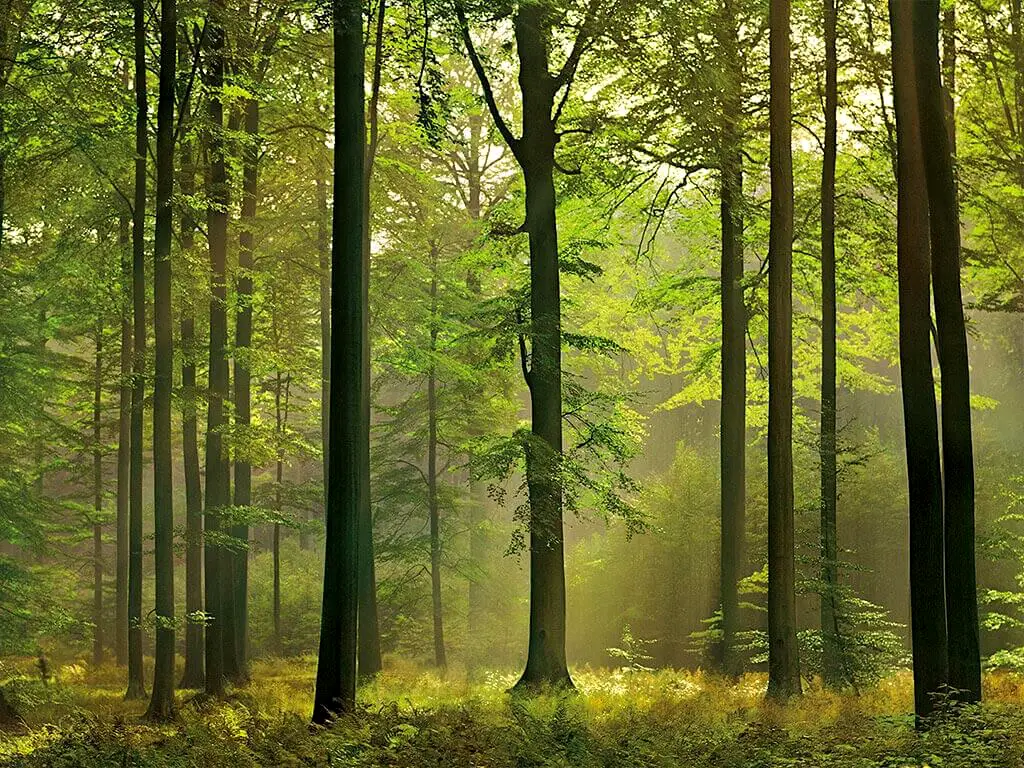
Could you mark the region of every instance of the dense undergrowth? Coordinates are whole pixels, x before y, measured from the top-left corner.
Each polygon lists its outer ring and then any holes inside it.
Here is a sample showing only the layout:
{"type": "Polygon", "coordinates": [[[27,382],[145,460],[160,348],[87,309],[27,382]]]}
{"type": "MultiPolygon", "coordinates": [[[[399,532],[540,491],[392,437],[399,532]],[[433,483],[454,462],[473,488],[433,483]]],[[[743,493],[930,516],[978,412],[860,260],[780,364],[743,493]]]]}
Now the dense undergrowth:
{"type": "Polygon", "coordinates": [[[413,669],[392,669],[361,690],[361,711],[325,730],[308,726],[313,677],[312,661],[271,661],[255,664],[252,684],[234,691],[227,702],[212,702],[187,691],[179,695],[179,720],[169,725],[149,725],[140,720],[146,703],[122,701],[121,670],[63,667],[49,686],[26,676],[9,681],[4,689],[24,720],[20,726],[0,734],[0,765],[62,768],[127,767],[352,766],[529,768],[533,767],[632,768],[675,766],[750,768],[765,766],[940,767],[1024,766],[1024,678],[1000,673],[986,678],[986,705],[945,711],[921,734],[913,728],[909,677],[901,673],[858,695],[831,693],[812,687],[806,695],[782,707],[763,701],[763,677],[750,674],[737,684],[698,672],[575,672],[580,695],[519,698],[505,692],[513,677],[494,673],[472,684],[453,672],[447,678],[413,669]]]}

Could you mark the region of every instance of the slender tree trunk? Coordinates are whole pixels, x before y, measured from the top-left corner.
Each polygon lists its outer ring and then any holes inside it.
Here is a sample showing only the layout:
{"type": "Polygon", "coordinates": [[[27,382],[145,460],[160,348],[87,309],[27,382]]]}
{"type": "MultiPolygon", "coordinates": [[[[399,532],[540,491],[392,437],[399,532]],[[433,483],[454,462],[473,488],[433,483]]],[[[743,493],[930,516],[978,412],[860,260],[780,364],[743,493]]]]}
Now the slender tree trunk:
{"type": "Polygon", "coordinates": [[[156,160],[156,218],[154,248],[154,303],[155,365],[153,408],[155,591],[156,642],[153,687],[147,717],[156,720],[166,720],[174,716],[175,632],[173,476],[171,399],[173,383],[173,356],[171,286],[172,277],[171,256],[173,213],[176,77],[177,12],[175,0],[161,0],[160,39],[160,60],[156,160]]]}
{"type": "MultiPolygon", "coordinates": [[[[259,103],[255,98],[246,102],[244,124],[247,141],[243,155],[243,171],[239,260],[239,275],[236,284],[238,307],[236,318],[236,353],[234,359],[234,374],[235,422],[245,435],[251,422],[251,399],[250,372],[247,358],[252,341],[253,314],[252,310],[254,226],[258,199],[258,171],[259,149],[257,141],[259,130],[259,103]]],[[[238,661],[237,680],[248,680],[247,646],[248,548],[249,528],[245,523],[233,526],[231,535],[247,546],[234,554],[234,625],[236,656],[238,661]]],[[[252,503],[251,492],[252,474],[251,465],[243,451],[236,457],[234,469],[234,506],[249,507],[252,503]]]]}
{"type": "Polygon", "coordinates": [[[549,28],[544,7],[538,4],[523,4],[517,11],[514,24],[520,67],[523,135],[520,146],[526,193],[526,223],[530,252],[531,363],[528,381],[532,416],[532,433],[526,445],[526,470],[530,515],[530,610],[527,664],[516,688],[530,688],[545,684],[572,687],[565,656],[566,618],[561,469],[562,453],[561,350],[560,284],[554,180],[554,150],[557,141],[553,117],[554,97],[548,59],[549,28]]]}
{"type": "MultiPolygon", "coordinates": [[[[372,508],[368,500],[360,505],[359,538],[359,621],[358,662],[360,679],[369,679],[382,669],[375,569],[372,508]]],[[[378,145],[378,105],[381,87],[384,46],[384,25],[386,14],[386,0],[379,0],[375,19],[374,54],[368,114],[367,118],[369,131],[363,174],[363,241],[364,259],[368,264],[371,245],[370,195],[373,169],[378,145]]],[[[370,350],[368,342],[363,349],[365,368],[370,369],[370,350]]]]}
{"type": "Polygon", "coordinates": [[[796,626],[792,436],[793,407],[792,286],[793,196],[791,129],[790,0],[770,0],[770,150],[771,202],[769,248],[769,327],[768,331],[769,385],[768,434],[768,590],[769,697],[784,699],[801,692],[796,626]]]}
{"type": "Polygon", "coordinates": [[[223,0],[210,0],[210,27],[206,33],[207,46],[206,69],[210,131],[207,141],[209,164],[209,205],[207,219],[212,293],[210,307],[209,380],[205,462],[206,466],[204,560],[206,578],[204,583],[205,611],[209,618],[205,634],[206,694],[223,697],[225,682],[225,636],[232,630],[226,621],[227,606],[233,596],[229,589],[230,555],[218,540],[222,534],[220,510],[229,503],[229,465],[223,445],[224,402],[228,395],[229,375],[227,358],[226,277],[228,184],[226,172],[223,127],[223,105],[221,99],[224,79],[225,11],[223,0]]]}
{"type": "Polygon", "coordinates": [[[148,151],[147,120],[145,4],[143,0],[134,0],[135,93],[136,97],[134,199],[132,229],[132,274],[133,342],[130,441],[130,485],[128,604],[128,684],[125,699],[140,699],[145,697],[143,662],[142,604],[143,550],[142,502],[144,375],[146,348],[145,287],[145,264],[146,159],[148,151]]]}
{"type": "MultiPolygon", "coordinates": [[[[196,362],[198,353],[195,329],[195,308],[190,299],[186,298],[180,328],[182,352],[182,441],[186,510],[185,668],[179,688],[202,689],[205,680],[204,629],[202,621],[194,618],[203,611],[202,559],[203,555],[203,520],[202,491],[197,428],[197,381],[196,362]]],[[[183,196],[189,198],[195,193],[194,178],[195,171],[192,144],[183,140],[181,151],[181,168],[180,189],[183,196]]],[[[195,243],[195,222],[190,208],[186,206],[182,215],[181,230],[181,245],[184,253],[191,254],[195,243]]]]}
{"type": "Polygon", "coordinates": [[[929,212],[921,143],[913,47],[913,7],[916,0],[889,0],[892,35],[893,78],[898,150],[898,196],[897,249],[899,284],[899,347],[907,462],[910,523],[910,589],[915,711],[920,718],[932,712],[934,695],[947,683],[947,645],[944,588],[943,505],[938,443],[938,427],[930,345],[929,232],[929,212]]]}
{"type": "MultiPolygon", "coordinates": [[[[273,644],[276,653],[280,654],[282,646],[281,624],[280,561],[280,524],[275,521],[273,528],[272,553],[273,563],[273,589],[272,606],[274,639],[273,644]]],[[[274,507],[279,517],[282,510],[283,458],[280,445],[283,436],[282,407],[282,377],[279,369],[276,374],[275,401],[276,432],[278,443],[278,455],[276,465],[274,507]]]]}
{"type": "Polygon", "coordinates": [[[121,295],[124,303],[121,308],[120,367],[117,466],[115,567],[115,658],[118,666],[126,666],[128,653],[128,598],[130,450],[132,407],[132,316],[128,303],[130,299],[132,272],[130,250],[130,216],[125,212],[119,216],[119,242],[121,257],[121,295]]]}
{"type": "Polygon", "coordinates": [[[931,254],[938,355],[942,382],[941,418],[945,527],[945,571],[949,685],[967,702],[981,699],[980,647],[975,558],[975,499],[968,350],[960,280],[960,218],[939,62],[939,0],[918,0],[914,5],[914,47],[920,132],[930,216],[931,254]]]}
{"type": "MultiPolygon", "coordinates": [[[[329,425],[331,354],[331,285],[329,216],[327,200],[327,182],[319,173],[316,180],[317,218],[317,245],[319,272],[319,295],[321,343],[321,435],[322,446],[324,499],[325,506],[328,490],[329,468],[329,425]]],[[[300,534],[300,547],[305,550],[312,548],[312,536],[305,528],[300,534]]]]}
{"type": "Polygon", "coordinates": [[[101,319],[97,324],[95,335],[94,383],[93,414],[93,496],[95,517],[93,523],[93,620],[94,624],[93,645],[93,663],[96,667],[102,664],[104,655],[103,576],[104,570],[103,543],[103,526],[101,520],[103,509],[102,425],[102,397],[103,375],[102,361],[103,347],[103,323],[101,319]]]}
{"type": "Polygon", "coordinates": [[[837,476],[837,415],[836,360],[837,310],[836,277],[835,218],[838,89],[837,80],[837,0],[824,0],[824,31],[826,51],[824,120],[825,124],[824,152],[821,181],[821,280],[822,302],[821,381],[821,411],[819,451],[821,500],[820,505],[820,544],[821,568],[820,623],[822,639],[822,682],[831,687],[837,687],[844,682],[838,625],[837,476]]]}
{"type": "Polygon", "coordinates": [[[437,276],[437,244],[431,243],[431,274],[430,297],[431,304],[430,343],[431,360],[429,365],[427,387],[428,433],[428,455],[427,468],[429,523],[431,551],[431,569],[433,632],[435,659],[435,665],[442,669],[447,667],[443,628],[441,578],[441,551],[440,516],[437,481],[437,389],[435,357],[437,350],[438,327],[437,300],[438,285],[437,276]]]}
{"type": "Polygon", "coordinates": [[[746,310],[743,291],[744,258],[742,213],[743,199],[742,144],[738,123],[741,110],[741,68],[737,47],[737,21],[732,1],[726,0],[721,26],[724,61],[729,77],[723,100],[721,159],[721,194],[720,205],[722,246],[721,291],[722,336],[720,433],[721,555],[720,585],[723,634],[719,661],[725,673],[736,676],[742,672],[742,660],[736,648],[736,636],[740,629],[738,584],[743,575],[745,527],[746,367],[746,310]]]}
{"type": "Polygon", "coordinates": [[[333,5],[335,152],[331,311],[331,378],[329,476],[326,524],[324,588],[315,694],[312,721],[323,725],[337,713],[351,710],[355,707],[358,603],[359,558],[358,529],[369,503],[369,434],[370,430],[368,300],[369,255],[364,245],[365,211],[365,154],[364,50],[361,3],[354,0],[337,0],[333,5]]]}

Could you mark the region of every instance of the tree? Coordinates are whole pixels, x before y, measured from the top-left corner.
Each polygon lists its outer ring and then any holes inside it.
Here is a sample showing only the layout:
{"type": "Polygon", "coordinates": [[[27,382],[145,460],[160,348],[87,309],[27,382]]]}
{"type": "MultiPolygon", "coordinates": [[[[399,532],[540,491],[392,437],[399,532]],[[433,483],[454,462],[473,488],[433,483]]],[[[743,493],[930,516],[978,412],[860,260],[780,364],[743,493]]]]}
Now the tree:
{"type": "Polygon", "coordinates": [[[821,405],[819,455],[820,461],[821,505],[820,509],[822,594],[820,600],[820,615],[823,677],[826,685],[835,686],[843,682],[838,633],[838,555],[836,521],[837,501],[837,444],[836,337],[837,333],[835,224],[838,87],[837,27],[837,0],[824,0],[825,74],[824,113],[825,128],[821,182],[821,280],[822,290],[821,405]]]}
{"type": "Polygon", "coordinates": [[[769,301],[768,357],[769,395],[768,418],[768,592],[769,696],[784,699],[801,692],[796,627],[795,560],[792,437],[793,412],[792,279],[793,203],[791,76],[790,0],[770,0],[770,136],[771,211],[769,243],[769,301]]]}
{"type": "Polygon", "coordinates": [[[930,216],[931,266],[935,308],[936,348],[941,374],[941,428],[945,529],[945,571],[949,685],[967,702],[981,699],[981,669],[975,557],[975,497],[968,350],[960,281],[961,250],[959,209],[953,167],[953,151],[941,78],[939,54],[939,0],[922,0],[914,4],[914,50],[920,135],[930,216]]]}
{"type": "Polygon", "coordinates": [[[175,129],[177,13],[176,0],[161,0],[160,33],[160,63],[157,126],[156,169],[156,223],[154,243],[154,303],[155,368],[153,406],[154,508],[155,533],[156,635],[155,664],[152,693],[147,716],[155,720],[167,720],[174,715],[175,634],[173,476],[171,425],[171,400],[173,380],[173,356],[171,290],[171,253],[173,220],[172,195],[174,188],[175,129]]]}
{"type": "Polygon", "coordinates": [[[148,108],[146,82],[146,8],[144,0],[135,0],[133,7],[134,55],[134,87],[136,96],[134,198],[132,214],[132,274],[133,338],[130,449],[128,612],[128,675],[127,700],[145,697],[142,649],[142,560],[143,555],[142,510],[142,456],[144,392],[144,369],[146,349],[145,288],[145,224],[148,140],[147,127],[148,108]]]}
{"type": "Polygon", "coordinates": [[[740,657],[735,646],[739,626],[738,584],[742,576],[745,531],[746,365],[746,307],[744,299],[743,195],[742,136],[739,124],[742,107],[742,70],[738,48],[738,23],[733,0],[724,0],[721,22],[717,27],[726,78],[722,103],[720,152],[721,284],[722,353],[721,360],[720,452],[721,557],[720,583],[722,620],[721,664],[726,673],[735,675],[741,671],[740,657]]]}
{"type": "Polygon", "coordinates": [[[526,220],[530,256],[529,351],[525,335],[520,335],[520,356],[531,404],[531,433],[524,438],[529,509],[530,559],[530,626],[526,668],[516,686],[527,689],[547,684],[571,688],[565,653],[565,582],[562,507],[562,346],[559,260],[554,177],[559,117],[577,73],[580,59],[592,43],[599,3],[587,5],[568,56],[562,66],[552,74],[549,54],[557,10],[545,1],[518,5],[512,18],[519,62],[519,81],[522,110],[522,136],[516,138],[502,116],[482,60],[477,53],[463,4],[456,2],[456,11],[463,41],[484,93],[484,98],[497,129],[519,164],[525,180],[526,220]]]}
{"type": "Polygon", "coordinates": [[[335,123],[333,240],[332,244],[330,438],[323,604],[312,722],[324,725],[334,714],[352,710],[355,706],[359,563],[358,522],[369,502],[369,435],[370,431],[368,289],[369,255],[364,246],[365,162],[364,46],[361,3],[356,0],[333,0],[333,38],[335,69],[334,102],[335,123]]]}
{"type": "Polygon", "coordinates": [[[921,147],[913,33],[913,0],[889,0],[892,47],[893,86],[897,141],[897,252],[899,287],[899,343],[910,516],[910,587],[915,710],[919,718],[928,715],[933,709],[933,696],[947,681],[946,613],[943,582],[943,506],[938,444],[938,428],[930,347],[929,278],[930,265],[928,198],[921,147]]]}
{"type": "Polygon", "coordinates": [[[234,629],[226,620],[228,605],[233,596],[230,586],[231,559],[225,547],[226,530],[222,530],[221,513],[229,502],[229,466],[223,443],[224,403],[228,395],[229,377],[227,357],[226,278],[228,206],[229,190],[226,169],[223,111],[223,94],[225,63],[225,6],[223,0],[210,0],[207,32],[206,73],[208,120],[207,152],[210,166],[209,177],[207,223],[212,292],[210,304],[209,353],[209,390],[205,457],[206,477],[204,522],[205,612],[209,619],[205,635],[206,694],[223,696],[227,662],[225,655],[226,635],[234,629]]]}

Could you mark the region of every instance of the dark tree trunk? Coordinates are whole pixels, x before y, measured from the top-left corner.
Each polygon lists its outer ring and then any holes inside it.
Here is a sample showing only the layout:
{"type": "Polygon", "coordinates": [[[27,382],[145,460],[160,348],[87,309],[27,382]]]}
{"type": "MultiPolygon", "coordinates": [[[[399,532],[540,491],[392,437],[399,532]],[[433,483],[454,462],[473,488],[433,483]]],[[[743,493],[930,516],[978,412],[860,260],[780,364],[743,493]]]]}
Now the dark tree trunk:
{"type": "Polygon", "coordinates": [[[156,217],[154,247],[154,303],[155,365],[153,411],[155,588],[156,641],[153,686],[147,717],[154,720],[166,720],[174,716],[175,634],[173,472],[171,417],[173,377],[173,357],[171,287],[172,274],[171,259],[173,212],[175,126],[177,21],[176,0],[161,0],[160,41],[160,62],[156,154],[156,217]]]}
{"type": "Polygon", "coordinates": [[[894,101],[897,129],[898,165],[897,183],[898,193],[897,249],[899,284],[899,349],[906,446],[910,524],[910,591],[915,711],[920,718],[931,713],[933,697],[947,682],[946,614],[943,581],[943,506],[938,444],[938,428],[930,344],[929,215],[920,133],[913,48],[913,0],[889,0],[892,46],[894,101]]]}
{"type": "Polygon", "coordinates": [[[93,432],[93,497],[95,518],[93,522],[93,620],[94,624],[93,641],[93,664],[98,666],[103,663],[104,651],[103,579],[104,569],[103,544],[103,526],[101,520],[103,509],[102,423],[102,399],[103,377],[102,357],[103,351],[103,324],[101,319],[97,324],[95,335],[93,418],[92,422],[93,432]]]}
{"type": "Polygon", "coordinates": [[[801,693],[796,624],[792,439],[793,406],[792,287],[793,196],[791,129],[790,0],[770,0],[770,153],[771,199],[769,250],[768,366],[769,370],[768,447],[768,592],[769,696],[781,700],[801,693]]]}
{"type": "Polygon", "coordinates": [[[143,512],[142,504],[144,372],[146,350],[145,285],[145,233],[147,133],[146,49],[145,4],[143,0],[134,0],[134,5],[135,93],[136,97],[134,195],[132,230],[132,285],[133,331],[132,382],[130,436],[128,617],[128,683],[125,699],[140,699],[145,697],[142,642],[143,512]]]}
{"type": "Polygon", "coordinates": [[[123,212],[119,218],[119,242],[121,257],[121,294],[124,304],[121,309],[120,367],[117,466],[115,567],[115,656],[118,667],[127,664],[128,648],[128,600],[129,516],[130,450],[132,407],[132,385],[131,381],[132,363],[132,317],[128,302],[130,296],[132,273],[130,250],[129,215],[123,212]]]}
{"type": "Polygon", "coordinates": [[[721,557],[720,584],[723,634],[719,662],[725,673],[734,676],[742,673],[742,659],[736,648],[736,636],[740,629],[738,584],[743,575],[745,527],[746,367],[746,310],[743,291],[744,256],[742,215],[743,199],[742,142],[738,125],[741,109],[741,68],[737,47],[737,21],[731,0],[727,0],[720,28],[725,68],[729,76],[722,103],[721,168],[720,206],[722,247],[721,283],[722,347],[721,374],[720,449],[721,557]]]}
{"type": "MultiPolygon", "coordinates": [[[[243,157],[243,169],[239,263],[239,274],[236,285],[238,306],[236,318],[236,354],[234,358],[234,374],[235,422],[245,436],[251,424],[251,400],[250,373],[247,358],[252,341],[253,314],[252,310],[254,226],[257,206],[259,149],[257,142],[259,127],[259,103],[255,98],[246,102],[244,124],[247,141],[243,157]]],[[[247,647],[248,538],[250,529],[245,523],[232,526],[232,536],[245,546],[233,554],[234,626],[235,649],[238,665],[236,680],[241,681],[248,679],[247,647]]],[[[251,466],[243,451],[236,459],[234,469],[234,506],[249,507],[252,502],[251,492],[252,474],[251,466]]]]}
{"type": "MultiPolygon", "coordinates": [[[[359,534],[359,575],[358,665],[360,679],[370,679],[382,669],[375,569],[372,508],[368,499],[360,505],[359,534]]],[[[363,239],[364,259],[368,264],[371,244],[370,195],[373,169],[378,145],[378,107],[381,85],[384,50],[384,26],[386,11],[386,0],[379,0],[375,17],[374,53],[369,108],[367,117],[369,133],[363,170],[363,239]]],[[[368,342],[363,349],[365,368],[370,369],[370,350],[368,342]]]]}
{"type": "MultiPolygon", "coordinates": [[[[181,322],[182,370],[182,441],[186,510],[186,575],[185,598],[186,618],[185,633],[185,668],[179,688],[202,689],[205,680],[204,629],[202,621],[192,618],[203,611],[202,576],[203,541],[203,515],[201,477],[198,442],[197,411],[197,382],[196,363],[198,350],[195,332],[195,308],[188,298],[181,322]]],[[[194,179],[195,169],[191,143],[184,141],[181,150],[181,170],[180,189],[183,196],[189,199],[194,193],[194,179]]],[[[194,247],[195,223],[190,207],[186,206],[182,215],[181,242],[183,252],[189,255],[194,247]]]]}
{"type": "Polygon", "coordinates": [[[822,302],[821,377],[821,409],[819,454],[820,464],[820,545],[821,567],[820,623],[822,640],[822,680],[829,687],[839,687],[844,681],[838,624],[837,471],[837,422],[836,354],[837,316],[835,222],[838,87],[837,36],[837,0],[824,0],[824,31],[826,51],[824,120],[825,124],[824,151],[821,180],[821,280],[822,302]]]}
{"type": "Polygon", "coordinates": [[[918,0],[914,4],[914,52],[920,132],[930,216],[931,261],[937,335],[937,348],[942,384],[941,413],[945,527],[945,574],[948,656],[948,682],[966,702],[981,699],[980,647],[975,558],[975,497],[968,350],[960,280],[960,220],[939,61],[939,0],[918,0]]]}
{"type": "Polygon", "coordinates": [[[557,140],[553,115],[555,93],[548,60],[549,28],[545,8],[539,4],[523,4],[513,20],[520,64],[519,81],[522,99],[523,133],[519,147],[526,191],[526,227],[529,239],[530,259],[531,362],[528,381],[532,416],[532,434],[526,446],[526,469],[530,514],[530,609],[528,655],[525,669],[516,688],[529,688],[547,684],[566,687],[572,686],[565,659],[566,615],[561,479],[562,437],[560,284],[554,180],[554,151],[557,140]]]}
{"type": "Polygon", "coordinates": [[[427,385],[428,441],[427,471],[431,567],[433,631],[435,666],[442,668],[447,667],[443,627],[441,579],[441,550],[440,515],[437,480],[437,389],[435,357],[437,348],[438,329],[437,298],[438,287],[437,274],[437,244],[431,243],[431,278],[430,293],[431,309],[430,332],[430,361],[427,385]]]}
{"type": "Polygon", "coordinates": [[[358,523],[369,510],[369,434],[370,430],[368,301],[369,255],[364,246],[365,158],[364,50],[361,3],[356,0],[335,0],[333,7],[333,37],[335,66],[334,107],[335,121],[331,315],[331,365],[329,478],[326,523],[324,587],[316,684],[312,721],[322,725],[338,712],[351,711],[355,705],[359,573],[358,523]]]}
{"type": "Polygon", "coordinates": [[[204,583],[205,611],[209,617],[205,635],[206,694],[223,696],[225,683],[225,637],[232,630],[226,621],[227,606],[233,596],[229,589],[230,555],[216,538],[222,535],[220,510],[229,503],[229,464],[223,446],[224,402],[228,395],[229,373],[226,355],[227,335],[226,297],[227,210],[229,193],[225,161],[222,94],[225,67],[224,58],[225,41],[223,0],[211,0],[206,59],[207,97],[210,127],[207,142],[209,165],[208,193],[211,203],[207,212],[207,223],[212,293],[210,306],[209,382],[205,459],[206,466],[204,560],[206,578],[204,583]]]}

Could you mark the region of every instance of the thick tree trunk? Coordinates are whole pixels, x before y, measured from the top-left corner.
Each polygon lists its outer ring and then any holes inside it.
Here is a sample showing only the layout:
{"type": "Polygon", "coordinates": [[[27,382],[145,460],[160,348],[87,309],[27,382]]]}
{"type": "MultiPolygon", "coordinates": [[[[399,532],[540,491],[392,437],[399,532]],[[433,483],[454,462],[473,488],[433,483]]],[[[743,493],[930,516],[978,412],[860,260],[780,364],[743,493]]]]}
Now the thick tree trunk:
{"type": "Polygon", "coordinates": [[[889,0],[892,35],[893,79],[898,151],[898,198],[897,251],[899,282],[899,347],[907,462],[910,523],[910,589],[915,711],[920,718],[932,713],[933,697],[947,682],[946,608],[944,595],[943,508],[938,442],[938,427],[930,345],[929,234],[929,214],[920,133],[913,48],[913,0],[889,0]]]}
{"type": "Polygon", "coordinates": [[[131,402],[132,394],[131,374],[132,368],[132,315],[128,306],[132,273],[129,239],[130,217],[123,212],[119,218],[119,242],[121,257],[121,276],[122,298],[125,303],[121,309],[120,366],[117,463],[115,570],[115,658],[118,666],[126,666],[128,653],[128,600],[130,448],[132,408],[131,402]]]}
{"type": "Polygon", "coordinates": [[[837,312],[835,226],[835,205],[838,91],[837,32],[837,0],[824,0],[824,31],[826,51],[824,120],[825,124],[824,151],[821,181],[821,271],[822,309],[820,425],[819,457],[820,461],[820,547],[821,565],[820,624],[822,640],[822,678],[826,686],[837,687],[844,682],[838,622],[837,475],[837,417],[836,358],[837,312]]]}
{"type": "Polygon", "coordinates": [[[145,286],[145,235],[147,132],[146,50],[145,5],[144,0],[134,0],[135,93],[136,97],[134,199],[132,229],[132,284],[133,330],[132,383],[130,436],[128,618],[128,683],[125,699],[139,699],[145,697],[143,662],[142,606],[143,548],[142,502],[144,375],[146,349],[145,286]]]}
{"type": "Polygon", "coordinates": [[[769,386],[768,428],[768,590],[769,697],[784,699],[801,692],[796,626],[794,506],[793,486],[792,437],[793,413],[792,282],[793,196],[791,129],[790,0],[770,0],[770,150],[771,202],[769,248],[769,310],[768,346],[769,386]]]}
{"type": "Polygon", "coordinates": [[[743,291],[744,256],[742,215],[743,199],[742,143],[738,123],[741,110],[741,69],[737,48],[737,21],[731,0],[726,0],[721,26],[724,63],[730,78],[723,97],[723,119],[721,141],[721,178],[720,205],[722,248],[721,283],[722,349],[721,372],[720,451],[721,557],[720,584],[723,634],[719,662],[725,674],[736,675],[742,673],[742,659],[736,649],[736,636],[740,629],[738,583],[743,575],[745,527],[746,367],[746,310],[743,291]]]}
{"type": "Polygon", "coordinates": [[[173,218],[172,197],[174,189],[175,89],[177,26],[176,0],[161,0],[160,41],[160,62],[156,154],[156,218],[154,248],[154,303],[155,365],[153,406],[155,589],[156,642],[153,687],[147,717],[154,720],[167,720],[174,715],[175,634],[173,472],[171,419],[173,376],[173,358],[171,284],[172,279],[171,256],[173,218]]]}
{"type": "Polygon", "coordinates": [[[427,386],[428,442],[427,473],[430,540],[433,630],[435,665],[444,669],[447,665],[443,628],[441,579],[441,549],[440,516],[437,481],[437,389],[435,357],[437,348],[439,318],[437,314],[437,245],[432,243],[431,250],[431,265],[432,273],[430,289],[431,310],[430,331],[430,345],[431,361],[429,366],[427,386]]]}
{"type": "MultiPolygon", "coordinates": [[[[197,409],[197,342],[195,332],[195,307],[187,298],[180,329],[182,352],[182,441],[186,510],[186,530],[185,534],[186,562],[185,608],[186,612],[185,639],[185,667],[179,688],[201,689],[205,683],[204,628],[202,621],[192,618],[203,611],[202,576],[203,541],[203,517],[201,475],[198,444],[197,409]]],[[[182,143],[180,189],[183,196],[190,197],[194,194],[194,179],[195,169],[191,143],[182,143]]],[[[182,216],[181,231],[181,243],[183,252],[189,255],[194,247],[195,223],[190,208],[186,207],[182,216]]]]}
{"type": "Polygon", "coordinates": [[[207,46],[206,69],[210,131],[207,141],[210,168],[208,193],[211,203],[207,212],[207,223],[212,293],[210,306],[209,381],[205,460],[206,467],[204,561],[206,578],[204,583],[205,611],[209,617],[205,635],[206,694],[223,696],[225,681],[225,637],[232,630],[226,621],[227,606],[233,596],[229,589],[230,555],[216,538],[222,535],[220,510],[229,503],[229,467],[221,434],[224,424],[224,402],[228,395],[229,373],[226,355],[227,335],[226,298],[227,213],[229,192],[225,161],[222,92],[224,79],[225,11],[223,0],[210,0],[210,27],[206,33],[207,46]]]}
{"type": "Polygon", "coordinates": [[[914,5],[914,51],[921,142],[928,198],[937,345],[942,387],[941,422],[945,526],[945,571],[949,685],[967,702],[981,699],[980,647],[975,558],[975,497],[968,350],[960,280],[960,218],[939,61],[939,0],[917,0],[914,5]]]}
{"type": "Polygon", "coordinates": [[[93,533],[93,664],[98,666],[103,663],[104,651],[103,582],[104,568],[103,545],[103,526],[100,519],[103,512],[102,422],[103,354],[103,324],[101,319],[97,324],[95,335],[94,381],[92,425],[93,457],[93,497],[95,518],[92,525],[93,533]]]}
{"type": "Polygon", "coordinates": [[[359,559],[358,526],[369,508],[369,434],[370,430],[368,301],[369,255],[364,245],[366,195],[364,190],[365,152],[364,52],[361,3],[356,0],[337,0],[333,6],[333,37],[335,60],[334,109],[335,121],[331,317],[332,334],[329,475],[326,527],[324,585],[318,662],[312,721],[322,725],[339,712],[350,711],[355,707],[358,604],[359,559]]]}
{"type": "MultiPolygon", "coordinates": [[[[252,311],[254,226],[258,199],[258,171],[259,149],[257,142],[259,130],[259,101],[250,98],[246,103],[244,125],[247,141],[243,157],[243,169],[239,263],[239,274],[236,283],[238,310],[236,317],[236,354],[234,358],[234,376],[235,422],[244,435],[249,429],[251,421],[251,399],[250,374],[247,357],[252,341],[253,315],[252,311]]],[[[232,527],[232,536],[246,547],[233,554],[234,572],[234,637],[238,666],[236,680],[241,681],[248,679],[247,645],[248,613],[248,548],[249,528],[247,524],[239,524],[232,527]]],[[[251,507],[252,468],[244,452],[236,459],[234,469],[234,506],[239,507],[251,507]]]]}
{"type": "Polygon", "coordinates": [[[532,433],[526,447],[526,471],[530,513],[530,609],[528,655],[525,669],[516,688],[529,688],[541,685],[572,687],[566,663],[566,616],[562,503],[560,468],[562,454],[561,347],[560,284],[554,180],[554,149],[557,142],[553,117],[554,93],[548,61],[549,30],[545,7],[536,3],[521,5],[514,21],[520,68],[519,78],[523,113],[523,133],[520,148],[526,195],[526,223],[530,252],[531,367],[528,381],[532,416],[532,433]]]}

